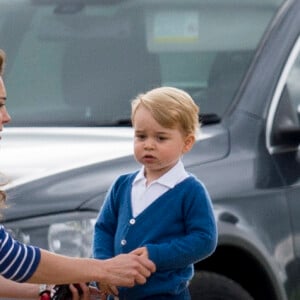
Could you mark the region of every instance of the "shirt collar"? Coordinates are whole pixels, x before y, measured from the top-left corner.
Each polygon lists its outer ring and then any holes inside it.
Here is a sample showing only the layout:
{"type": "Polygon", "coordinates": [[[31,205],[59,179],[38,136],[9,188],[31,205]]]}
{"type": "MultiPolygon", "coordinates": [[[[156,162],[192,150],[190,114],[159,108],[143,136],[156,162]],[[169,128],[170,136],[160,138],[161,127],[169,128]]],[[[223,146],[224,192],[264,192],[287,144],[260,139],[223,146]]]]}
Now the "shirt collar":
{"type": "MultiPolygon", "coordinates": [[[[181,160],[180,159],[174,167],[173,167],[166,173],[156,180],[151,183],[151,184],[156,183],[166,186],[169,188],[172,188],[180,181],[185,177],[188,176],[188,175],[181,160]]],[[[144,175],[144,167],[142,167],[136,176],[133,182],[133,185],[139,182],[143,181],[147,180],[146,179],[144,175]]]]}

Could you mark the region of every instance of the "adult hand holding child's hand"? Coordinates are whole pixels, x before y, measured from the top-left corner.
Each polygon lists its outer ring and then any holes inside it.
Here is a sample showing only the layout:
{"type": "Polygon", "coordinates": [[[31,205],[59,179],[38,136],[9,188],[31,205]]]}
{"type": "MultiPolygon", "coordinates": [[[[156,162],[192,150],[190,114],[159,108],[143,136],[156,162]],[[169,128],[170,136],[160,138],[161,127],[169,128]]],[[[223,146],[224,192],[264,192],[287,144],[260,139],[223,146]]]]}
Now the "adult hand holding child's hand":
{"type": "Polygon", "coordinates": [[[125,286],[132,287],[136,284],[144,284],[149,276],[156,270],[155,264],[151,261],[150,261],[146,255],[138,255],[143,252],[137,249],[133,252],[128,254],[121,254],[113,258],[102,261],[104,266],[107,270],[107,274],[109,274],[103,283],[107,283],[111,285],[120,286],[125,286]]]}

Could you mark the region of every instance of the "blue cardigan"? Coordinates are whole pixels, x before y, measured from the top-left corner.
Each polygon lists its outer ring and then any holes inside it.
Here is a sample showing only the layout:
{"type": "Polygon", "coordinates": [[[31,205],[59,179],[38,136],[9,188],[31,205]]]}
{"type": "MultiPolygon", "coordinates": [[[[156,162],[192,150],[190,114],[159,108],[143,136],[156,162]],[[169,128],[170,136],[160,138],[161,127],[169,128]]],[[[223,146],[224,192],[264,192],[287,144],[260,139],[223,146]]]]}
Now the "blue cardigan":
{"type": "Polygon", "coordinates": [[[157,271],[149,278],[146,284],[136,286],[132,288],[119,288],[120,299],[137,299],[158,294],[166,294],[175,295],[180,293],[188,284],[193,275],[193,263],[206,258],[215,250],[217,241],[217,230],[210,198],[205,187],[198,179],[191,175],[158,198],[148,207],[136,217],[132,217],[131,198],[131,190],[132,184],[137,172],[120,176],[114,183],[108,193],[101,209],[95,226],[93,246],[93,254],[95,258],[103,259],[110,258],[122,253],[127,253],[141,246],[146,246],[151,260],[156,264],[157,271]]]}

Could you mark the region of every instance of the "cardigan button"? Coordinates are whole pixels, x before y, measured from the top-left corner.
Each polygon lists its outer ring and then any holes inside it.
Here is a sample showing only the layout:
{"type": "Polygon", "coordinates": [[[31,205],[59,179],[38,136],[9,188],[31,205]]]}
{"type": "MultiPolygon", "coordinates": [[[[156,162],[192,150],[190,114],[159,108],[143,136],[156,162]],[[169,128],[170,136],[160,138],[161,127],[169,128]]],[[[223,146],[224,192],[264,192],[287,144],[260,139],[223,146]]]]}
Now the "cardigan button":
{"type": "Polygon", "coordinates": [[[130,219],[129,223],[132,225],[134,225],[136,221],[135,219],[130,219]]]}
{"type": "Polygon", "coordinates": [[[121,245],[124,246],[127,244],[127,241],[123,239],[122,241],[121,239],[121,245]]]}

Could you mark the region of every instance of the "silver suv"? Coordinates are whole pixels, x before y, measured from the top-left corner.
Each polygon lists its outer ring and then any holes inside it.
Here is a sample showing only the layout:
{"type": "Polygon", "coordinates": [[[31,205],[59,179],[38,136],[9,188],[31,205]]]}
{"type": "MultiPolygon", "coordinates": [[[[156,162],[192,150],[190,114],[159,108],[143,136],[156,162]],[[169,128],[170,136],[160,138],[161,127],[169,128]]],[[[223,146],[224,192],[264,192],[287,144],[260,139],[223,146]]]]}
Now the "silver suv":
{"type": "Polygon", "coordinates": [[[4,131],[0,147],[0,164],[1,178],[9,197],[9,207],[5,212],[5,225],[19,239],[64,254],[78,256],[90,256],[93,225],[108,188],[114,179],[122,173],[135,170],[139,167],[132,156],[132,130],[130,126],[130,100],[139,93],[163,85],[179,87],[189,92],[201,108],[202,131],[194,148],[184,159],[187,169],[199,177],[206,185],[212,198],[219,229],[218,249],[210,258],[195,264],[195,276],[190,286],[193,300],[291,300],[300,299],[300,90],[300,0],[36,0],[0,0],[0,47],[6,51],[8,58],[5,75],[8,98],[7,105],[14,121],[4,131]]]}

